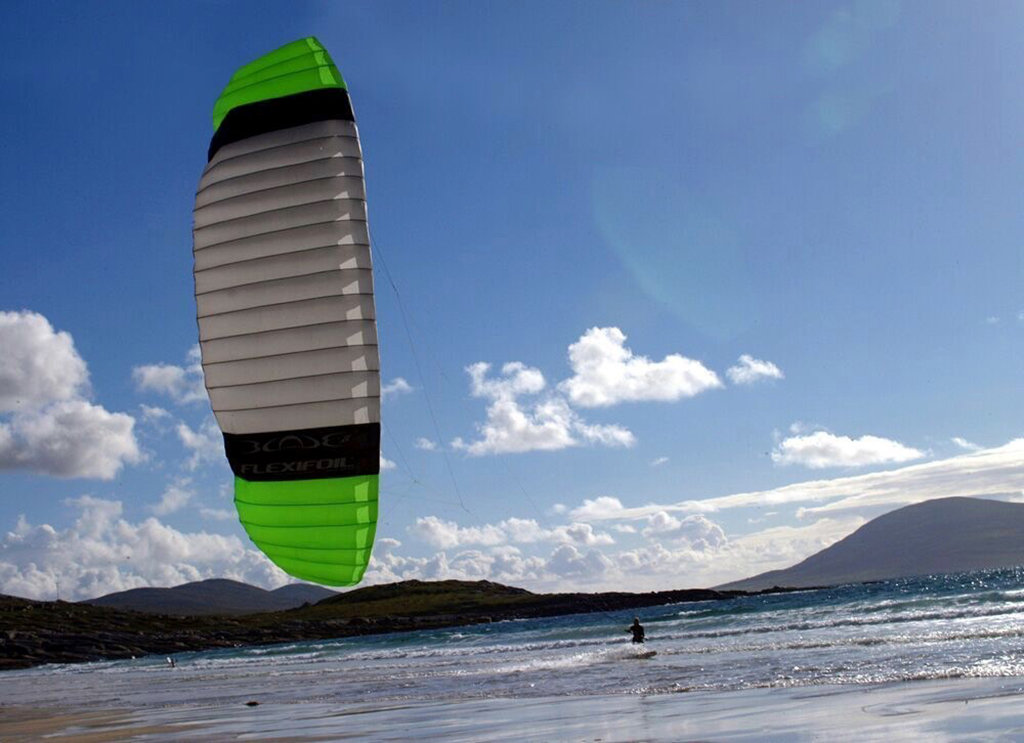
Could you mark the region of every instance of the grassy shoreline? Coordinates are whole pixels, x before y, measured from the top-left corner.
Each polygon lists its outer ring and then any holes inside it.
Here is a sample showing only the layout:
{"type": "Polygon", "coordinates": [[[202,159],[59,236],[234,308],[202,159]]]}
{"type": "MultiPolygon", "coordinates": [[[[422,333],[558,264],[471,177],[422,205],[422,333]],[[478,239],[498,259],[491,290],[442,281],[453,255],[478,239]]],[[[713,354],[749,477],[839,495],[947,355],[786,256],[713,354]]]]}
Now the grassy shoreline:
{"type": "MultiPolygon", "coordinates": [[[[454,627],[499,621],[607,611],[619,611],[676,603],[729,599],[754,593],[700,589],[636,593],[615,592],[607,593],[535,594],[522,589],[484,581],[450,581],[430,582],[412,581],[362,588],[295,609],[246,615],[187,616],[137,612],[61,601],[36,601],[0,595],[0,670],[22,669],[49,663],[75,663],[177,653],[209,649],[340,638],[374,634],[454,627]]],[[[757,593],[782,592],[795,589],[774,589],[757,593]]]]}

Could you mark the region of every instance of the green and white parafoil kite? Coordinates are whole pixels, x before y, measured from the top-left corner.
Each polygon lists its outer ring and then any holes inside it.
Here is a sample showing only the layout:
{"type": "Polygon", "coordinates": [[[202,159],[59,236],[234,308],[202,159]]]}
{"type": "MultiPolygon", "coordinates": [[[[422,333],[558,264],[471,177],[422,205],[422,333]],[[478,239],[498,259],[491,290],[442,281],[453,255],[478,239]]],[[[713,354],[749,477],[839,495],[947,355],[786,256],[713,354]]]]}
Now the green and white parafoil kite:
{"type": "Polygon", "coordinates": [[[235,501],[240,519],[252,541],[287,573],[305,580],[336,586],[358,584],[367,566],[377,523],[380,456],[380,377],[361,148],[346,85],[328,53],[313,36],[286,45],[238,69],[216,102],[213,115],[214,133],[196,199],[194,215],[195,286],[204,378],[235,477],[235,501]]]}

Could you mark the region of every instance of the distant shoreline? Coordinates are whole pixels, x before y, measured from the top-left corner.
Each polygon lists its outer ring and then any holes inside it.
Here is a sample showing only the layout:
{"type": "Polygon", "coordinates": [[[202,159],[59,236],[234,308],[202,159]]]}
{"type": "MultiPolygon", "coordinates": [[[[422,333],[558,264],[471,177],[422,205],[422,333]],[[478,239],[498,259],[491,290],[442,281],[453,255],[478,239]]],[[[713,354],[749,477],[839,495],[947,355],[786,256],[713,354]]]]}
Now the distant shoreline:
{"type": "Polygon", "coordinates": [[[727,600],[744,596],[812,590],[805,588],[775,588],[755,592],[696,589],[643,593],[537,594],[488,582],[442,581],[437,583],[410,581],[404,583],[370,587],[296,609],[245,615],[182,616],[131,611],[59,601],[45,602],[0,595],[0,670],[23,669],[53,663],[78,663],[226,648],[315,640],[342,639],[349,637],[455,627],[510,620],[632,610],[677,603],[727,600]]]}

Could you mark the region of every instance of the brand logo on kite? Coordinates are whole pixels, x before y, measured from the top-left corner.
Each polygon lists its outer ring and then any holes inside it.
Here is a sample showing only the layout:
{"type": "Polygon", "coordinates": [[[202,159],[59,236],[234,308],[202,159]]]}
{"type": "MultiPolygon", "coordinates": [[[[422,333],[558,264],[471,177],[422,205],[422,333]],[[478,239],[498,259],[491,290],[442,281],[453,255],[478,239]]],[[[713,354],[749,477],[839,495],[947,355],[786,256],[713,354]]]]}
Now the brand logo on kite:
{"type": "Polygon", "coordinates": [[[379,424],[361,424],[352,426],[242,434],[225,434],[225,447],[232,469],[238,476],[254,481],[281,481],[353,476],[379,473],[379,424]]]}
{"type": "Polygon", "coordinates": [[[252,476],[281,475],[329,471],[343,471],[354,466],[343,458],[325,458],[313,460],[242,464],[239,468],[241,476],[252,476]]]}
{"type": "Polygon", "coordinates": [[[235,445],[246,447],[240,454],[274,453],[292,450],[306,450],[324,448],[343,448],[351,438],[351,434],[334,432],[317,437],[304,434],[289,434],[263,441],[248,439],[235,440],[235,445]]]}

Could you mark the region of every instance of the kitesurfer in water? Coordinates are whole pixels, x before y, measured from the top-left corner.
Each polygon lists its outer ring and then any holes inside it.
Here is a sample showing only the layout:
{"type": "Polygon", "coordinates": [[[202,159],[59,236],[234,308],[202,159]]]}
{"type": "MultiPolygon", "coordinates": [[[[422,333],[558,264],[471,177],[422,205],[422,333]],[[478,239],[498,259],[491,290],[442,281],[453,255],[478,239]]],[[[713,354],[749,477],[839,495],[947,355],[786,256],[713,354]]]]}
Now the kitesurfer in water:
{"type": "Polygon", "coordinates": [[[643,626],[641,625],[638,617],[634,617],[632,625],[624,631],[632,633],[632,643],[637,644],[643,644],[645,641],[645,631],[643,626]]]}

